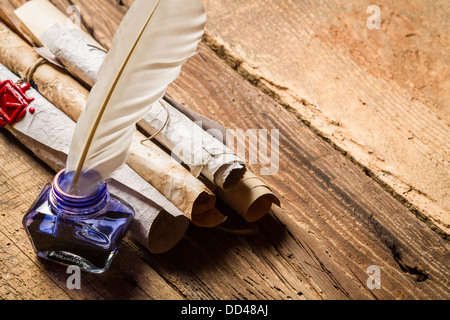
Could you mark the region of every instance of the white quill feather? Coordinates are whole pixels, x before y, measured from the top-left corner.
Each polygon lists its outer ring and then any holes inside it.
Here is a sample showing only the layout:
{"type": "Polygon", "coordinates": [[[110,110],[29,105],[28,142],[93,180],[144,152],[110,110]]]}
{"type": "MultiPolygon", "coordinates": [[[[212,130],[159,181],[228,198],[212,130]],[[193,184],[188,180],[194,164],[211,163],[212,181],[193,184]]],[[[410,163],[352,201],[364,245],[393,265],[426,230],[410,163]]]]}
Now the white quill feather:
{"type": "Polygon", "coordinates": [[[84,172],[93,171],[100,175],[99,179],[105,179],[126,160],[136,127],[136,123],[147,114],[152,104],[164,96],[167,86],[179,76],[183,63],[194,54],[202,37],[206,18],[200,0],[136,0],[125,16],[116,33],[110,50],[98,73],[98,81],[92,89],[85,109],[77,123],[67,161],[66,172],[75,172],[74,185],[78,183],[78,179],[84,172]]]}

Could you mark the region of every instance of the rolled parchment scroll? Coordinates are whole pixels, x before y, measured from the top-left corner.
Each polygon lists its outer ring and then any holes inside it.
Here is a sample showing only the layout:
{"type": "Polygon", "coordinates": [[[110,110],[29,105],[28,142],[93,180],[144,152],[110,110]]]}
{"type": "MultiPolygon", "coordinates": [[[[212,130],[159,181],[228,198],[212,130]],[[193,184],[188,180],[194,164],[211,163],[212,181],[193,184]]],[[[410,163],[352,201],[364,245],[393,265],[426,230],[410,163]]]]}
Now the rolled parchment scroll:
{"type": "MultiPolygon", "coordinates": [[[[45,32],[55,24],[64,24],[71,28],[80,28],[79,24],[81,23],[81,12],[77,12],[75,6],[69,7],[67,12],[73,14],[69,17],[57,8],[48,0],[33,0],[25,3],[14,11],[14,14],[23,24],[17,28],[23,33],[33,32],[33,38],[38,39],[42,37],[45,32]]],[[[87,32],[86,34],[95,45],[100,46],[87,32]]]]}
{"type": "MultiPolygon", "coordinates": [[[[151,136],[162,128],[164,129],[154,138],[160,143],[170,150],[172,154],[188,165],[193,175],[201,174],[211,182],[210,188],[225,202],[248,221],[252,222],[261,218],[269,211],[273,204],[280,205],[280,201],[260,178],[245,168],[243,162],[226,145],[226,128],[167,97],[153,107],[150,113],[139,123],[140,127],[151,136]],[[201,125],[201,129],[195,129],[196,125],[201,125]],[[213,132],[218,132],[217,137],[213,132]],[[239,184],[235,183],[240,180],[239,184]]],[[[50,9],[46,15],[47,20],[53,20],[54,23],[52,27],[42,31],[42,40],[55,55],[65,61],[70,72],[79,78],[86,74],[91,74],[90,79],[84,80],[91,85],[95,84],[96,73],[91,71],[99,68],[101,63],[98,57],[105,53],[101,50],[86,46],[89,41],[89,35],[84,34],[81,30],[75,30],[66,24],[61,24],[61,12],[57,13],[50,9]],[[72,50],[75,42],[82,44],[77,50],[72,50]]],[[[34,0],[25,4],[30,7],[32,2],[37,2],[35,5],[48,0],[34,0]]]]}
{"type": "MultiPolygon", "coordinates": [[[[108,187],[111,192],[129,203],[135,210],[135,218],[129,233],[152,253],[162,253],[168,251],[180,241],[186,232],[189,222],[186,216],[153,187],[125,164],[116,171],[108,182],[108,187]]],[[[33,99],[32,106],[36,110],[33,115],[27,114],[24,119],[13,125],[5,126],[9,131],[38,157],[57,172],[64,169],[73,131],[76,124],[62,112],[44,98],[35,89],[29,89],[26,94],[33,99]]],[[[0,63],[0,81],[9,80],[15,82],[20,79],[0,63]]]]}

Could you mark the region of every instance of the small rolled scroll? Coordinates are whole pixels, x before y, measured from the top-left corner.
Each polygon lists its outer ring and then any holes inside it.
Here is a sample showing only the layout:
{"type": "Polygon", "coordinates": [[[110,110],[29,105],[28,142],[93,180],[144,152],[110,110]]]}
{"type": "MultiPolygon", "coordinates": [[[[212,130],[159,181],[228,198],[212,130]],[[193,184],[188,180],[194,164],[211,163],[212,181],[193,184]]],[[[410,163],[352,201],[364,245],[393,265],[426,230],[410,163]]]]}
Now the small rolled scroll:
{"type": "MultiPolygon", "coordinates": [[[[246,171],[245,163],[224,145],[220,143],[203,130],[196,130],[196,126],[184,115],[166,101],[162,100],[154,104],[148,115],[139,122],[139,126],[150,134],[160,133],[154,138],[185,164],[189,167],[192,174],[197,177],[201,174],[216,186],[224,190],[231,190],[236,187],[246,171]]],[[[64,65],[70,73],[91,87],[95,84],[98,71],[106,55],[104,49],[90,39],[89,35],[67,21],[67,17],[50,3],[45,0],[33,0],[14,10],[22,22],[27,25],[32,32],[64,65]],[[29,14],[37,11],[42,13],[37,17],[29,14]]]]}

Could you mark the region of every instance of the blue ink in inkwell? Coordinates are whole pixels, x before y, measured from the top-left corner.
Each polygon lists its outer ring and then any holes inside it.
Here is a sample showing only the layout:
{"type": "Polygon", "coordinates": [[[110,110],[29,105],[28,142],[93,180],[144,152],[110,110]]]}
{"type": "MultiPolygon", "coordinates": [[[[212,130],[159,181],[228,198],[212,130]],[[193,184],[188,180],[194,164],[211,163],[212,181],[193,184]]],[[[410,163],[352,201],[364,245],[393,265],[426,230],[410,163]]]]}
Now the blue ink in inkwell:
{"type": "MultiPolygon", "coordinates": [[[[131,206],[120,199],[109,193],[106,182],[95,183],[93,190],[84,193],[88,195],[74,195],[69,192],[74,173],[67,174],[62,171],[55,176],[53,183],[46,185],[35,202],[23,218],[23,225],[38,256],[50,260],[67,265],[76,265],[85,271],[93,273],[101,273],[107,270],[118,250],[122,241],[128,230],[134,217],[134,212],[131,206]]],[[[95,172],[84,173],[85,186],[91,186],[96,177],[95,172]]],[[[79,190],[87,190],[82,186],[79,190]]]]}

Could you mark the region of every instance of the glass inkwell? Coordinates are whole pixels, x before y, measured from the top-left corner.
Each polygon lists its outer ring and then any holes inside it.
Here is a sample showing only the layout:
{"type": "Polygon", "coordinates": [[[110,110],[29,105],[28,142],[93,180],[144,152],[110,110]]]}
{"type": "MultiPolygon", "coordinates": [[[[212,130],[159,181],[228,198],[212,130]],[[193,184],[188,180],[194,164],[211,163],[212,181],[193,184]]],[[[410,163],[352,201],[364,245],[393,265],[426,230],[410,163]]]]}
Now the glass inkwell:
{"type": "Polygon", "coordinates": [[[74,192],[71,187],[74,174],[61,171],[55,177],[52,183],[46,185],[23,219],[23,225],[34,248],[39,257],[67,265],[76,265],[82,270],[93,273],[101,273],[107,270],[119,249],[120,245],[128,230],[134,217],[134,212],[131,206],[119,198],[109,193],[107,182],[91,183],[99,180],[95,172],[83,173],[78,184],[78,191],[74,192]]]}

